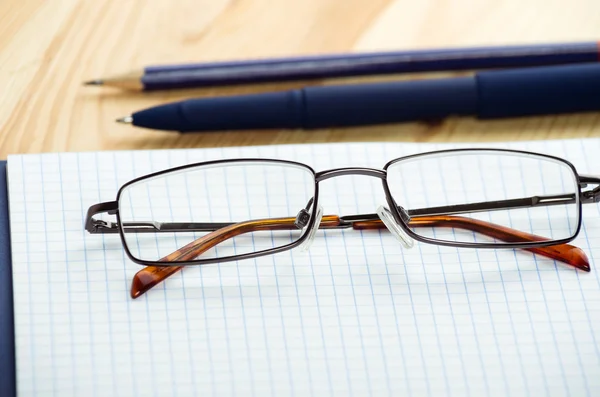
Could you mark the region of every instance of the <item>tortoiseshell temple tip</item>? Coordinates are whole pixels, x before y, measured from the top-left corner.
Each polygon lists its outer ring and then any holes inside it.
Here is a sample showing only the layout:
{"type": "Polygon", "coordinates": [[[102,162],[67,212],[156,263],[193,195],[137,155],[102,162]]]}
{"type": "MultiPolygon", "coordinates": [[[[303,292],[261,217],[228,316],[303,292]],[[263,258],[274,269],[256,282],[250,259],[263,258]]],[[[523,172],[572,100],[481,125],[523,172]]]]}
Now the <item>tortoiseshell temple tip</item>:
{"type": "Polygon", "coordinates": [[[134,299],[138,298],[158,283],[159,281],[155,279],[153,280],[151,275],[146,272],[140,271],[136,273],[132,280],[131,288],[130,293],[131,297],[134,299]]]}
{"type": "Polygon", "coordinates": [[[588,258],[584,251],[578,247],[572,246],[572,248],[567,254],[571,259],[571,265],[579,269],[587,272],[591,272],[591,269],[588,258]]]}
{"type": "Polygon", "coordinates": [[[560,244],[562,245],[549,246],[545,247],[527,248],[526,250],[561,262],[587,272],[591,272],[591,269],[588,258],[584,251],[578,247],[568,244],[560,244]]]}
{"type": "Polygon", "coordinates": [[[136,299],[152,288],[166,279],[166,278],[180,270],[182,266],[163,267],[149,266],[137,272],[132,279],[130,294],[133,299],[136,299]]]}

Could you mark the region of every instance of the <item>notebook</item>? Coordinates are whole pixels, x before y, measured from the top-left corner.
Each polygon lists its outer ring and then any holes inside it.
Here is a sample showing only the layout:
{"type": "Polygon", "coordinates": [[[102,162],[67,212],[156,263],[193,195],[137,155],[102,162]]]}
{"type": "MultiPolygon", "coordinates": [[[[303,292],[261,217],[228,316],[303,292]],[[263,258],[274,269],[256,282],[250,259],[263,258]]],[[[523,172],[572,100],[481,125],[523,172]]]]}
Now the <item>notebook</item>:
{"type": "Polygon", "coordinates": [[[14,348],[13,302],[10,245],[10,241],[7,188],[6,179],[6,161],[0,161],[0,374],[0,391],[2,391],[2,395],[7,397],[15,395],[15,371],[14,348]]]}
{"type": "MultiPolygon", "coordinates": [[[[127,258],[117,235],[88,235],[83,228],[84,213],[91,204],[115,199],[118,186],[137,176],[178,165],[214,159],[248,157],[289,159],[307,163],[317,170],[349,166],[382,167],[387,160],[414,153],[472,144],[415,144],[390,142],[270,146],[180,150],[48,154],[9,156],[8,169],[13,266],[17,383],[19,395],[102,396],[275,396],[392,396],[413,395],[533,396],[596,395],[600,386],[600,205],[584,205],[583,228],[574,243],[590,257],[592,272],[587,274],[525,251],[460,249],[419,243],[406,250],[386,231],[319,231],[308,254],[296,250],[250,260],[185,269],[138,299],[129,298],[130,279],[140,268],[127,258]]],[[[320,200],[326,214],[372,213],[384,200],[380,180],[361,176],[336,178],[322,182],[320,200]]],[[[556,155],[572,161],[580,173],[599,174],[600,139],[485,144],[478,146],[524,149],[556,155]]]]}

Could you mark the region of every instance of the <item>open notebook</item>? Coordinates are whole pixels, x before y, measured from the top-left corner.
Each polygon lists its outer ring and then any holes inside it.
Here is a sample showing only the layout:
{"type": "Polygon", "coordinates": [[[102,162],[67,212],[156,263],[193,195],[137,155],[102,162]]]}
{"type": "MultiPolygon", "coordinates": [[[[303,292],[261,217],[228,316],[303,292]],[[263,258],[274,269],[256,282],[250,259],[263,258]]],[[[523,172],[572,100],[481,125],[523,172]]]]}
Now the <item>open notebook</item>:
{"type": "MultiPolygon", "coordinates": [[[[255,259],[186,269],[134,301],[129,296],[130,280],[140,268],[127,259],[117,235],[89,235],[82,229],[85,212],[92,203],[114,200],[120,185],[135,177],[177,165],[212,159],[248,157],[282,158],[304,162],[318,170],[349,166],[382,167],[387,160],[413,153],[458,146],[436,144],[364,143],[354,144],[301,145],[190,150],[81,153],[10,156],[8,161],[17,362],[17,386],[21,395],[159,396],[176,395],[338,395],[342,396],[427,395],[520,395],[595,395],[600,389],[600,250],[600,205],[584,205],[583,228],[574,243],[587,253],[593,271],[586,273],[525,251],[460,249],[417,243],[413,249],[405,249],[386,231],[319,231],[308,254],[297,250],[255,259]]],[[[342,177],[322,182],[320,200],[326,214],[372,213],[384,201],[380,181],[370,177],[342,177]]],[[[483,145],[536,151],[560,156],[572,161],[581,173],[600,174],[600,139],[483,145]]]]}

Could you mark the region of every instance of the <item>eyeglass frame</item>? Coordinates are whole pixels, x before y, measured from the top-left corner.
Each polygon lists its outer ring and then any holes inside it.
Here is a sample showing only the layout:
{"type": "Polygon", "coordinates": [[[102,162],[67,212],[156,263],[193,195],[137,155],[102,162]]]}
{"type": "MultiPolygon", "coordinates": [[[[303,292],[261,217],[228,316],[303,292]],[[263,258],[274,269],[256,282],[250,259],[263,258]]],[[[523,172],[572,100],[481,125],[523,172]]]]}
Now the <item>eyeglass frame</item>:
{"type": "MultiPolygon", "coordinates": [[[[294,161],[278,159],[247,158],[214,160],[183,165],[140,176],[127,182],[120,187],[115,201],[99,203],[89,207],[86,217],[85,230],[92,234],[101,233],[119,233],[122,244],[129,259],[140,265],[162,267],[185,266],[194,266],[250,259],[282,252],[298,247],[308,238],[317,218],[316,213],[319,203],[319,182],[339,176],[354,175],[371,176],[381,179],[387,203],[396,223],[413,239],[422,243],[459,248],[504,249],[522,249],[551,246],[565,244],[575,239],[580,231],[582,223],[582,204],[600,203],[600,177],[579,174],[572,163],[560,157],[528,151],[493,148],[459,148],[424,152],[401,157],[388,161],[382,169],[363,167],[348,167],[325,170],[317,172],[309,165],[294,161]],[[314,193],[311,205],[312,212],[305,230],[298,240],[285,245],[254,252],[215,258],[196,259],[191,261],[149,261],[134,257],[129,249],[125,236],[124,224],[119,213],[119,201],[124,190],[135,183],[170,173],[192,168],[225,164],[248,163],[254,162],[291,165],[306,169],[312,174],[314,181],[314,193]],[[420,235],[411,230],[402,216],[400,208],[410,217],[406,210],[396,204],[388,186],[387,171],[390,166],[396,163],[420,157],[453,153],[473,153],[491,152],[496,153],[506,153],[543,158],[565,164],[574,175],[579,192],[574,192],[577,208],[577,228],[571,236],[562,239],[511,243],[482,243],[460,242],[434,239],[420,235]],[[105,213],[116,216],[116,222],[94,219],[94,215],[105,213]],[[591,190],[583,191],[590,184],[599,186],[591,190]]],[[[340,216],[341,224],[326,229],[352,228],[352,223],[358,221],[379,220],[378,214],[340,216]]],[[[220,223],[211,222],[212,228],[203,230],[199,229],[163,230],[165,232],[215,231],[220,229],[214,225],[225,227],[236,222],[220,223]]],[[[475,212],[478,205],[493,203],[494,201],[444,206],[444,208],[462,206],[475,206],[472,211],[463,210],[462,212],[475,212]]],[[[493,210],[534,207],[535,203],[528,206],[522,205],[505,207],[489,208],[493,210]]],[[[160,232],[162,231],[149,229],[130,232],[160,232]]],[[[527,198],[502,200],[497,202],[532,199],[527,198]]],[[[432,209],[443,207],[423,208],[423,210],[432,209]]],[[[444,216],[453,214],[444,211],[444,216]]],[[[422,216],[439,214],[419,214],[422,216]]],[[[560,203],[544,205],[556,205],[560,203]]]]}

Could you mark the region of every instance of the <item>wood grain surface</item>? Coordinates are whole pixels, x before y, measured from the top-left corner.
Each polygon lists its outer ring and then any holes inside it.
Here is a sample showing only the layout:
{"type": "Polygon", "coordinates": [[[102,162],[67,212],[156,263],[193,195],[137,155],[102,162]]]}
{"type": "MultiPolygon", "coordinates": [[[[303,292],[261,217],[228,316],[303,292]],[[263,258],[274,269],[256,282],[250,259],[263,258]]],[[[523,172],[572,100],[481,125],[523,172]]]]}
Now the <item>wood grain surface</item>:
{"type": "MultiPolygon", "coordinates": [[[[81,85],[84,80],[123,72],[150,64],[233,59],[351,51],[428,48],[456,46],[600,40],[600,0],[345,0],[0,0],[0,158],[15,153],[193,147],[344,141],[486,141],[560,138],[600,136],[600,113],[537,117],[485,122],[469,118],[451,119],[436,124],[414,123],[360,128],[307,131],[260,131],[211,133],[180,135],[175,133],[150,131],[115,124],[114,119],[145,107],[192,96],[219,95],[296,87],[298,83],[143,94],[81,85]]],[[[327,84],[331,81],[312,81],[307,84],[327,84]]]]}

